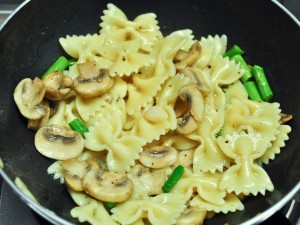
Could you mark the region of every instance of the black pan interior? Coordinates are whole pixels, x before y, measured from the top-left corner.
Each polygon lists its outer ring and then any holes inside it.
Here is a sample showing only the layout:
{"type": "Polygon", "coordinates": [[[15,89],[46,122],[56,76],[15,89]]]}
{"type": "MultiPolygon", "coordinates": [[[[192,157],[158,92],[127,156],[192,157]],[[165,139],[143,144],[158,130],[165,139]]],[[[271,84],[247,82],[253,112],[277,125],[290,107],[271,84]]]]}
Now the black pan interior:
{"type": "MultiPolygon", "coordinates": [[[[238,1],[234,0],[223,1],[219,0],[171,0],[155,2],[134,0],[128,1],[118,1],[114,0],[109,1],[117,5],[131,20],[141,13],[152,12],[157,14],[160,27],[165,35],[175,30],[188,28],[193,30],[196,38],[203,36],[227,34],[229,47],[234,44],[240,45],[246,52],[245,58],[249,63],[258,64],[264,67],[274,93],[273,101],[279,101],[284,112],[293,114],[294,118],[290,124],[293,130],[287,145],[272,163],[265,167],[275,185],[275,191],[264,196],[250,197],[245,200],[245,211],[220,216],[207,220],[205,224],[237,224],[244,222],[273,205],[289,192],[300,181],[300,141],[299,137],[300,129],[299,117],[300,113],[300,106],[299,102],[300,90],[299,86],[300,78],[299,70],[300,64],[300,28],[290,17],[271,1],[251,0],[238,1]]],[[[48,1],[32,0],[21,9],[6,25],[0,33],[0,74],[1,78],[0,87],[0,117],[0,156],[5,164],[5,171],[13,180],[17,175],[26,183],[38,201],[58,215],[72,222],[78,222],[71,218],[69,211],[74,205],[64,186],[47,174],[47,168],[53,161],[41,156],[35,149],[33,143],[34,133],[26,129],[27,121],[22,118],[15,105],[12,96],[13,91],[18,82],[25,77],[31,77],[40,76],[58,56],[64,54],[58,43],[59,37],[74,34],[78,35],[98,32],[101,13],[106,7],[107,1],[91,0],[54,0],[48,1]]]]}

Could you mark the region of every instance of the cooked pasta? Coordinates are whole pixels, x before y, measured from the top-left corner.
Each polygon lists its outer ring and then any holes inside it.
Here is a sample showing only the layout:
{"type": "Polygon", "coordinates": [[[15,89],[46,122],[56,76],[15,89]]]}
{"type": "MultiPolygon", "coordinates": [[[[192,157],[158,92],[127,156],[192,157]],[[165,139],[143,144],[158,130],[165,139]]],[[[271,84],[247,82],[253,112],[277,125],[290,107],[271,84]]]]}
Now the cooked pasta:
{"type": "Polygon", "coordinates": [[[258,102],[248,99],[248,95],[240,80],[244,73],[239,64],[227,57],[223,57],[227,47],[227,35],[195,38],[191,29],[179,30],[165,36],[161,33],[155,13],[142,14],[130,21],[122,10],[112,4],[108,4],[103,16],[99,33],[62,37],[58,40],[66,53],[77,60],[75,64],[63,71],[63,75],[70,78],[74,81],[71,92],[65,97],[54,102],[56,106],[55,112],[47,121],[45,126],[38,127],[37,130],[47,128],[43,135],[49,134],[63,142],[73,142],[75,137],[83,141],[83,145],[76,158],[51,154],[56,161],[48,168],[48,173],[68,186],[71,197],[77,205],[71,212],[72,217],[91,224],[157,224],[172,225],[189,210],[201,211],[205,217],[206,213],[227,213],[245,209],[239,195],[252,195],[263,194],[274,189],[272,182],[262,165],[270,163],[285,145],[292,128],[288,125],[279,123],[281,110],[279,103],[258,102]],[[57,133],[77,118],[81,120],[87,128],[82,137],[78,138],[68,131],[65,136],[56,137],[57,133]],[[163,193],[162,186],[177,165],[185,166],[185,173],[169,193],[163,193]],[[118,203],[111,209],[106,206],[107,202],[118,203]],[[99,94],[92,94],[102,87],[103,91],[99,94]],[[83,90],[76,86],[83,85],[83,90]]]}

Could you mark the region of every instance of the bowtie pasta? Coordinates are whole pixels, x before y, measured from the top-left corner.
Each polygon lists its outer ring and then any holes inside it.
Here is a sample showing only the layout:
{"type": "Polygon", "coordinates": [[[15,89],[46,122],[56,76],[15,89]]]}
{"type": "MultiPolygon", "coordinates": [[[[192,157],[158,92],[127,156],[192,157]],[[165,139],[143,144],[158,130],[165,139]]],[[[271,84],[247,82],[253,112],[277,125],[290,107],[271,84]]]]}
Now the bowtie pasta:
{"type": "Polygon", "coordinates": [[[282,116],[279,103],[273,103],[249,100],[247,92],[240,79],[245,72],[234,60],[224,56],[227,46],[227,39],[226,35],[195,38],[191,30],[179,30],[165,36],[161,33],[155,13],[140,14],[132,21],[128,20],[125,14],[113,4],[108,4],[103,16],[99,34],[75,35],[60,38],[59,42],[66,53],[76,60],[64,70],[52,72],[42,78],[27,78],[20,82],[15,91],[14,98],[21,112],[28,120],[28,128],[37,130],[35,138],[35,146],[41,154],[56,160],[48,169],[48,173],[67,185],[71,197],[77,205],[71,211],[71,215],[81,222],[88,222],[92,224],[130,224],[134,225],[151,224],[202,224],[205,218],[215,213],[227,213],[245,209],[242,200],[245,196],[263,194],[274,189],[271,179],[262,166],[275,158],[285,144],[291,129],[289,125],[279,122],[282,116]],[[162,187],[178,165],[184,168],[183,175],[169,192],[164,192],[162,187]],[[74,131],[70,127],[77,126],[73,121],[84,123],[84,128],[74,131]],[[55,108],[49,106],[50,101],[55,108]]]}

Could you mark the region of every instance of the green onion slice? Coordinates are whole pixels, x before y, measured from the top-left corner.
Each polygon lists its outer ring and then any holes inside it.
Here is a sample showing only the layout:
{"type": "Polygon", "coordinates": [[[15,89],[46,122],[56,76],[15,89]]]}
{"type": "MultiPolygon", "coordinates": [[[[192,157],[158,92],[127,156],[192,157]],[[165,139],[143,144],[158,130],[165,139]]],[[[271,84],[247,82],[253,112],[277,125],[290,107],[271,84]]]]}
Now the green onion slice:
{"type": "Polygon", "coordinates": [[[77,118],[75,119],[69,123],[69,125],[73,130],[79,132],[84,138],[84,133],[88,132],[88,129],[83,123],[80,119],[77,118]]]}
{"type": "Polygon", "coordinates": [[[184,172],[184,167],[180,165],[176,167],[171,175],[165,183],[162,188],[165,193],[167,193],[171,191],[171,190],[179,180],[183,174],[184,172]]]}
{"type": "Polygon", "coordinates": [[[273,97],[273,93],[271,89],[267,79],[263,68],[257,65],[254,65],[252,68],[252,73],[256,82],[259,92],[263,100],[268,102],[273,97]]]}
{"type": "Polygon", "coordinates": [[[111,209],[117,206],[117,203],[115,202],[103,202],[104,207],[107,209],[111,209]]]}
{"type": "Polygon", "coordinates": [[[258,101],[262,101],[262,99],[259,92],[257,87],[255,81],[248,81],[244,83],[244,86],[247,91],[248,95],[251,100],[258,101]]]}
{"type": "Polygon", "coordinates": [[[237,45],[233,45],[233,47],[226,52],[225,53],[223,56],[224,57],[229,57],[231,59],[233,56],[238,55],[243,55],[245,52],[237,45]]]}
{"type": "Polygon", "coordinates": [[[43,78],[49,74],[50,73],[56,71],[62,71],[69,67],[69,61],[66,57],[62,56],[60,56],[51,66],[42,76],[41,78],[43,78]]]}

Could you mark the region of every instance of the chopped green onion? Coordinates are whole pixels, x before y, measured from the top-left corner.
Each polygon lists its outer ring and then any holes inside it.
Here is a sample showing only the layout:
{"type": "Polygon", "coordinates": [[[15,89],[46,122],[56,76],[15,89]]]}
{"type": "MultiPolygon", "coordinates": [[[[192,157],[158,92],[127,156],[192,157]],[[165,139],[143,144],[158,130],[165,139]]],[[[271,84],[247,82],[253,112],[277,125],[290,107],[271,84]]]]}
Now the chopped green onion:
{"type": "Polygon", "coordinates": [[[225,53],[223,56],[224,57],[229,57],[231,59],[233,56],[238,55],[243,55],[245,53],[239,46],[235,45],[233,45],[233,47],[226,52],[225,53]]]}
{"type": "Polygon", "coordinates": [[[73,59],[68,60],[69,65],[67,66],[69,67],[73,65],[77,62],[77,59],[71,58],[73,59]]]}
{"type": "Polygon", "coordinates": [[[115,202],[103,202],[104,207],[107,209],[111,209],[115,207],[116,207],[117,203],[115,202]]]}
{"type": "Polygon", "coordinates": [[[88,128],[84,125],[82,121],[77,118],[77,119],[72,120],[69,124],[69,125],[73,130],[79,132],[84,138],[84,133],[88,132],[88,128]]]}
{"type": "Polygon", "coordinates": [[[60,56],[51,66],[44,74],[42,77],[43,78],[50,73],[56,71],[62,71],[68,67],[69,65],[69,61],[66,57],[62,56],[60,56]]]}
{"type": "Polygon", "coordinates": [[[238,63],[240,63],[240,67],[243,69],[244,69],[245,72],[241,79],[242,82],[244,83],[250,80],[252,77],[251,69],[249,67],[242,56],[240,55],[236,55],[231,58],[233,59],[238,63]]]}
{"type": "Polygon", "coordinates": [[[165,193],[171,192],[170,191],[175,185],[179,180],[183,174],[184,172],[184,167],[180,165],[176,167],[171,175],[165,183],[162,188],[165,193]]]}
{"type": "Polygon", "coordinates": [[[263,100],[264,101],[268,101],[273,97],[273,93],[270,87],[264,72],[263,68],[257,65],[254,65],[252,68],[252,72],[258,88],[260,94],[263,100]]]}
{"type": "Polygon", "coordinates": [[[248,81],[244,83],[244,85],[247,91],[248,95],[251,100],[258,101],[262,101],[262,99],[259,92],[255,82],[253,81],[248,81]]]}

